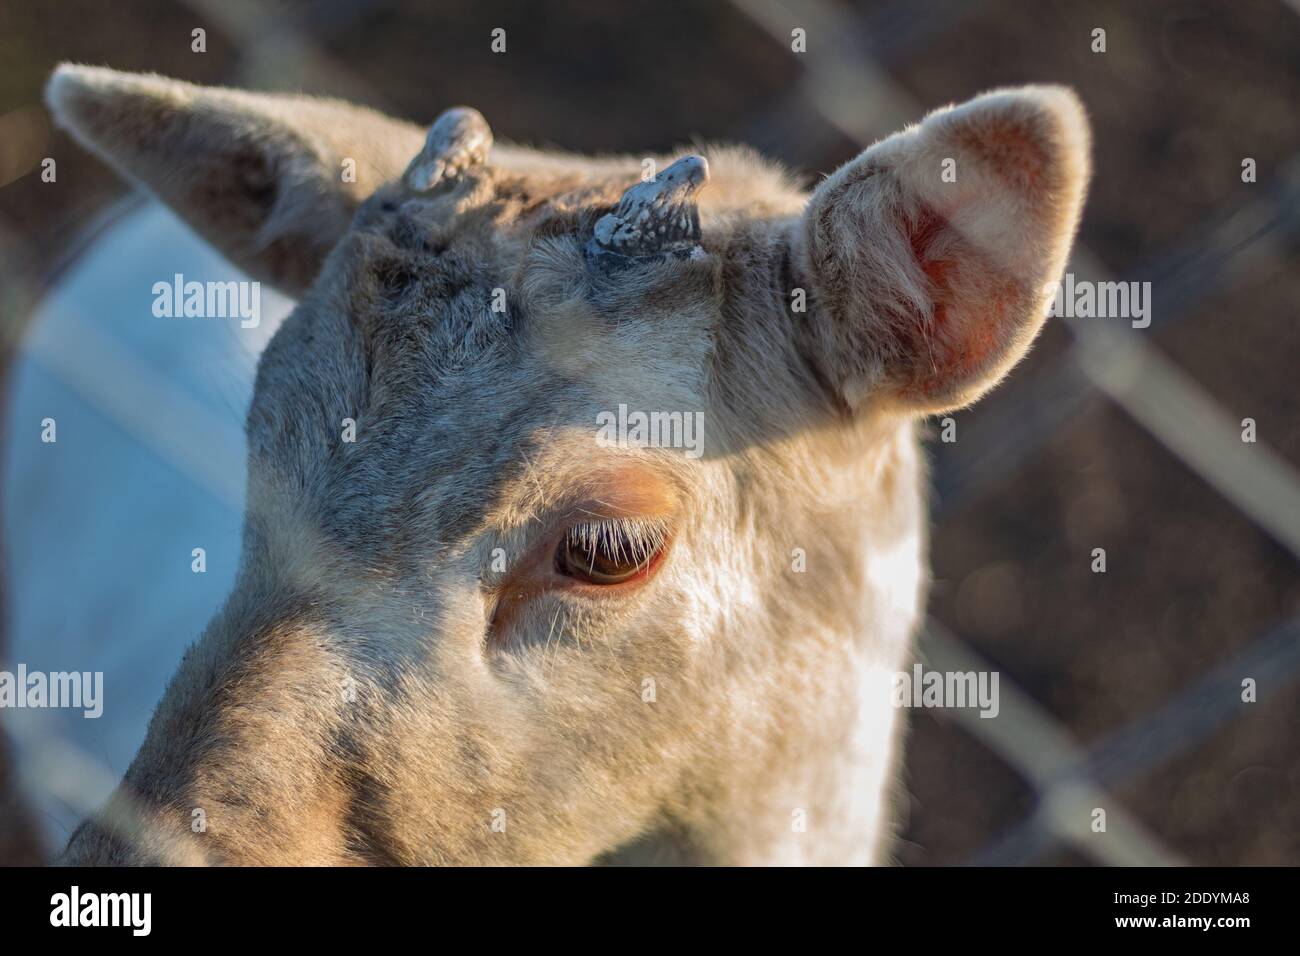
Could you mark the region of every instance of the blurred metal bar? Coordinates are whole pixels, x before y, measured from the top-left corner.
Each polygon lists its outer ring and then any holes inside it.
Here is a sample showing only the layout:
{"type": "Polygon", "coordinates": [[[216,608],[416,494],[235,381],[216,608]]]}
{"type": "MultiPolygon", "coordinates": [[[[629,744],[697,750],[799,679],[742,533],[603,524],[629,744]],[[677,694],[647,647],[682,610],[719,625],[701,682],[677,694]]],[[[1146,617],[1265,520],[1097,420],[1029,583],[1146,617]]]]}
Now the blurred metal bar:
{"type": "Polygon", "coordinates": [[[1200,740],[1252,709],[1266,706],[1271,699],[1278,699],[1291,683],[1300,680],[1300,615],[1281,624],[1214,667],[1195,684],[1158,709],[1114,732],[1092,750],[1084,772],[1110,784],[1123,781],[1150,767],[1153,756],[1165,761],[1188,749],[1191,742],[1200,740]],[[1258,703],[1246,703],[1241,700],[1243,678],[1255,678],[1258,692],[1264,695],[1258,703]]]}
{"type": "MultiPolygon", "coordinates": [[[[1082,851],[1108,865],[1177,866],[1183,862],[1143,828],[1088,772],[1086,757],[1068,732],[1001,672],[998,685],[999,714],[993,718],[982,718],[975,709],[957,708],[941,711],[1025,776],[1041,794],[1047,794],[1033,820],[1035,831],[1045,829],[1056,839],[1069,839],[1082,851]],[[1107,810],[1107,833],[1095,835],[1089,827],[1091,809],[1099,807],[1107,810]]],[[[920,651],[929,665],[944,672],[990,672],[998,669],[951,633],[943,624],[932,618],[920,640],[920,651]]]]}
{"type": "Polygon", "coordinates": [[[216,469],[212,462],[240,460],[244,457],[241,423],[216,416],[161,376],[87,317],[77,315],[71,320],[77,334],[57,343],[35,337],[27,342],[27,354],[125,430],[238,515],[243,509],[243,472],[216,469]]]}
{"type": "MultiPolygon", "coordinates": [[[[1033,401],[1016,403],[1017,428],[1007,428],[1001,415],[982,431],[983,437],[998,436],[983,446],[982,475],[1007,472],[1086,404],[1097,385],[1154,436],[1293,554],[1300,554],[1300,484],[1287,464],[1261,444],[1242,444],[1229,417],[1187,377],[1138,336],[1091,320],[1066,320],[1076,341],[1063,360],[1033,383],[1040,388],[1033,401]]],[[[1012,855],[1022,862],[1063,839],[1110,862],[1167,858],[1156,842],[1111,799],[1107,811],[1112,834],[1122,839],[1098,841],[1080,821],[1079,807],[1101,805],[1087,765],[1052,718],[1013,689],[1007,720],[984,720],[958,709],[957,720],[1045,791],[1039,811],[1017,831],[1015,848],[1000,842],[976,860],[985,863],[1012,855]]],[[[835,38],[807,62],[809,74],[799,89],[830,123],[863,145],[913,121],[922,110],[860,49],[852,49],[857,30],[843,10],[822,0],[799,5],[795,10],[768,0],[733,0],[736,6],[765,28],[776,41],[787,45],[792,24],[807,28],[810,50],[815,38],[835,38]]],[[[1229,271],[1228,264],[1246,250],[1259,251],[1262,239],[1295,228],[1292,194],[1300,179],[1294,162],[1282,178],[1281,188],[1223,219],[1220,227],[1188,257],[1169,257],[1181,282],[1172,298],[1175,309],[1189,308],[1229,271]]],[[[970,670],[978,658],[933,619],[920,644],[942,670],[970,670]]],[[[1071,269],[1086,279],[1107,281],[1106,268],[1079,243],[1071,269]]],[[[1198,742],[1209,725],[1186,725],[1175,742],[1186,748],[1198,742]]],[[[940,488],[948,506],[970,491],[973,481],[940,488]]],[[[1155,760],[1163,751],[1138,749],[1136,760],[1155,760]]]]}
{"type": "MultiPolygon", "coordinates": [[[[323,52],[312,39],[303,33],[303,18],[278,10],[270,12],[253,0],[183,0],[184,4],[232,40],[242,54],[234,82],[256,88],[297,90],[310,89],[317,95],[331,95],[382,109],[386,102],[381,93],[357,74],[323,52]]],[[[368,5],[365,0],[351,0],[346,18],[356,19],[368,5]]]]}
{"type": "MultiPolygon", "coordinates": [[[[230,420],[214,414],[127,349],[92,316],[77,314],[69,316],[76,333],[56,342],[19,323],[13,324],[21,338],[12,343],[80,396],[211,495],[238,513],[243,512],[243,474],[233,477],[213,467],[215,461],[243,459],[242,418],[230,420]],[[194,440],[196,433],[205,436],[200,444],[194,440]]],[[[77,234],[68,241],[71,251],[50,274],[61,275],[89,244],[88,237],[96,237],[127,213],[141,206],[141,194],[135,193],[105,209],[88,225],[87,236],[77,234]]],[[[0,260],[0,286],[26,303],[37,303],[40,292],[0,260]]]]}
{"type": "MultiPolygon", "coordinates": [[[[1089,753],[1084,753],[1061,725],[1009,681],[1000,681],[1002,716],[989,721],[963,709],[949,712],[967,730],[1027,777],[1044,794],[1038,813],[975,858],[974,862],[1026,862],[1066,840],[1098,859],[1115,864],[1180,862],[1102,790],[1193,746],[1238,715],[1239,704],[1227,705],[1241,676],[1253,673],[1284,683],[1300,672],[1300,623],[1293,621],[1254,643],[1167,705],[1122,729],[1089,753]],[[1089,806],[1107,806],[1110,827],[1105,840],[1079,826],[1089,806]]],[[[1026,389],[1031,399],[1017,403],[1017,429],[993,418],[977,441],[964,432],[963,446],[980,448],[982,455],[940,500],[963,501],[993,473],[1006,473],[1089,401],[1096,385],[1293,554],[1300,554],[1300,485],[1288,466],[1262,445],[1241,444],[1231,418],[1189,378],[1138,337],[1091,320],[1072,320],[1076,344],[1065,360],[1026,389]]],[[[887,51],[917,47],[952,19],[946,12],[971,7],[933,0],[918,4],[891,3],[868,30],[832,3],[815,0],[794,8],[768,0],[732,1],[788,48],[791,24],[808,29],[810,54],[798,98],[786,100],[787,114],[809,100],[835,129],[862,145],[916,120],[922,109],[879,67],[887,51]]],[[[1144,270],[1162,289],[1161,324],[1183,313],[1225,280],[1246,252],[1259,252],[1265,239],[1294,231],[1300,201],[1295,162],[1285,188],[1243,208],[1181,258],[1176,250],[1144,270]]],[[[270,17],[246,0],[185,0],[243,47],[248,77],[262,77],[273,64],[278,76],[373,104],[383,103],[378,93],[318,50],[301,17],[270,17]]],[[[145,414],[145,439],[209,490],[224,497],[240,489],[210,487],[210,470],[168,428],[156,429],[154,416],[175,398],[161,395],[140,371],[97,338],[92,326],[83,341],[96,352],[104,380],[133,385],[124,397],[82,379],[64,355],[41,355],[42,361],[138,434],[145,414]]],[[[933,665],[944,670],[990,670],[988,663],[934,620],[920,645],[933,665]]],[[[62,752],[55,741],[37,772],[49,788],[75,801],[79,789],[63,779],[70,768],[86,773],[81,754],[62,752]]],[[[352,0],[339,6],[335,28],[366,11],[368,0],[352,0]]],[[[1105,272],[1081,250],[1079,275],[1102,280],[1105,272]]],[[[798,135],[795,123],[770,123],[772,134],[798,135]]]]}
{"type": "Polygon", "coordinates": [[[1263,692],[1278,695],[1300,678],[1300,615],[1284,623],[1217,666],[1188,689],[1154,711],[1134,721],[1104,739],[1085,756],[1057,767],[1055,774],[1045,779],[1035,778],[1045,794],[1038,810],[1029,818],[995,840],[967,862],[972,865],[1001,866],[1027,864],[1056,847],[1064,836],[1055,824],[1060,804],[1053,804],[1053,794],[1077,792],[1077,781],[1096,781],[1107,788],[1123,784],[1142,773],[1191,749],[1212,733],[1236,719],[1245,708],[1267,706],[1267,701],[1247,705],[1241,699],[1241,680],[1253,676],[1263,692]]]}
{"type": "Polygon", "coordinates": [[[1192,380],[1152,346],[1089,320],[1070,320],[1078,338],[1075,350],[1078,362],[1086,374],[1144,428],[1272,538],[1300,559],[1300,479],[1285,461],[1262,442],[1248,443],[1241,441],[1241,425],[1192,380]]]}
{"type": "MultiPolygon", "coordinates": [[[[961,423],[959,443],[936,447],[934,513],[940,520],[974,498],[998,478],[1015,470],[1098,394],[1075,352],[1066,354],[1032,376],[1020,372],[983,400],[984,410],[961,423]],[[1018,428],[1006,428],[1004,416],[1015,412],[1018,428]]],[[[1300,234],[1300,156],[1285,165],[1275,184],[1263,196],[1242,207],[1219,211],[1191,231],[1196,238],[1172,244],[1149,262],[1123,276],[1123,281],[1150,281],[1159,292],[1159,307],[1153,311],[1152,328],[1163,326],[1185,316],[1247,268],[1251,262],[1300,234]]],[[[1083,253],[1069,268],[1079,273],[1088,271],[1092,278],[1102,278],[1105,271],[1083,253]]],[[[1148,330],[1128,330],[1134,341],[1148,330]]]]}
{"type": "Polygon", "coordinates": [[[858,143],[869,143],[915,121],[921,110],[860,47],[856,23],[834,4],[816,0],[809,0],[793,5],[770,0],[732,0],[733,5],[766,31],[806,68],[799,90],[827,121],[858,143]],[[807,31],[808,54],[795,54],[791,48],[791,30],[797,27],[807,31]]]}
{"type": "MultiPolygon", "coordinates": [[[[1085,364],[1088,355],[1098,355],[1097,320],[1066,320],[1077,337],[1089,338],[1091,352],[1073,351],[1033,378],[1016,382],[991,400],[1000,407],[1014,407],[1019,427],[1009,430],[999,415],[973,416],[962,442],[938,453],[934,478],[937,517],[950,512],[1025,460],[1095,396],[1092,386],[1100,386],[1165,445],[1176,435],[1167,422],[1138,414],[1094,376],[1098,366],[1085,364]]],[[[768,0],[733,0],[734,4],[788,48],[792,24],[808,30],[808,76],[798,90],[837,130],[864,145],[916,120],[923,108],[904,92],[871,59],[860,38],[864,32],[836,5],[819,0],[792,6],[768,0]]],[[[1159,287],[1161,304],[1151,325],[1162,325],[1191,310],[1243,266],[1247,258],[1267,250],[1273,241],[1300,232],[1300,159],[1289,162],[1263,197],[1229,211],[1220,211],[1203,227],[1192,231],[1197,240],[1172,245],[1125,280],[1146,279],[1159,287]]],[[[1281,460],[1265,449],[1259,457],[1266,462],[1250,480],[1252,487],[1268,490],[1270,504],[1284,500],[1277,487],[1288,473],[1276,467],[1281,460]]],[[[800,146],[766,135],[763,143],[787,155],[806,146],[801,124],[787,121],[797,107],[787,102],[781,112],[788,119],[770,124],[800,146]]],[[[1097,258],[1079,243],[1074,271],[1096,281],[1112,280],[1097,258]]],[[[1264,529],[1291,549],[1295,528],[1264,529]]],[[[1229,499],[1263,527],[1260,514],[1230,494],[1229,499]]],[[[1131,345],[1146,357],[1155,354],[1134,337],[1131,345]]],[[[1185,392],[1163,375],[1161,381],[1181,395],[1185,392]]],[[[1200,466],[1171,446],[1191,466],[1200,466]]],[[[872,44],[882,47],[887,37],[872,44]]]]}

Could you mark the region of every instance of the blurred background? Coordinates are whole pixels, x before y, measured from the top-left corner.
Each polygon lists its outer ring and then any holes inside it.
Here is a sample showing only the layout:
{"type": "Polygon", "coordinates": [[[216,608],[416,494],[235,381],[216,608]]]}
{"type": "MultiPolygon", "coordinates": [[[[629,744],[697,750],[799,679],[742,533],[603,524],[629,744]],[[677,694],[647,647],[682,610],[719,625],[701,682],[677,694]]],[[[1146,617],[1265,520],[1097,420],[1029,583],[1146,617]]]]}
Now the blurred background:
{"type": "Polygon", "coordinates": [[[210,83],[341,96],[423,123],[456,102],[479,107],[499,138],[580,151],[654,152],[699,139],[747,142],[805,174],[809,183],[927,110],[998,85],[1049,81],[1073,85],[1093,116],[1096,169],[1072,271],[1077,277],[1151,282],[1153,323],[1143,330],[1116,319],[1052,319],[1034,353],[992,397],[956,417],[956,442],[927,441],[934,464],[934,589],[920,656],[934,669],[999,671],[1001,716],[981,721],[974,711],[914,711],[898,798],[898,864],[1300,864],[1300,334],[1300,4],[1293,0],[1070,2],[1056,0],[871,0],[520,4],[381,0],[0,3],[0,302],[5,358],[4,463],[5,628],[0,668],[105,670],[107,709],[97,722],[58,712],[0,711],[8,740],[0,754],[0,863],[41,860],[125,770],[167,677],[231,584],[238,541],[243,465],[241,426],[257,353],[287,301],[265,301],[262,329],[196,324],[160,336],[148,289],[159,275],[229,278],[228,269],[181,225],[51,128],[39,94],[52,66],[65,59],[210,83]],[[190,574],[190,549],[207,548],[209,574],[190,574]],[[56,417],[61,444],[40,443],[40,421],[56,417]],[[1090,807],[1107,809],[1107,833],[1087,829],[1090,807]],[[491,30],[506,30],[506,53],[490,52],[491,30]],[[1106,549],[1107,573],[1092,573],[1092,549],[1106,549]],[[1242,703],[1243,679],[1257,681],[1258,702],[1242,703]],[[1255,420],[1258,442],[1242,442],[1242,418],[1255,420]],[[43,158],[57,160],[57,180],[42,182],[43,158]],[[191,51],[193,29],[206,30],[206,52],[191,51]],[[792,30],[805,30],[807,52],[792,52],[792,30]],[[1242,182],[1243,159],[1255,160],[1256,182],[1242,182]]]}

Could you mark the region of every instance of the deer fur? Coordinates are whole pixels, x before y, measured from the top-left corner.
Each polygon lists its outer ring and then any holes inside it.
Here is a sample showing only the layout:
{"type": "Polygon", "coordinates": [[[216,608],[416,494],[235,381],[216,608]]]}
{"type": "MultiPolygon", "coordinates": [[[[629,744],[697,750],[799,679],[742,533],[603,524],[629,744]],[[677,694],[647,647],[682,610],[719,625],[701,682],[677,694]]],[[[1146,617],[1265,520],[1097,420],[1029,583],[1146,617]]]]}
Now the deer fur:
{"type": "Polygon", "coordinates": [[[166,78],[64,64],[46,94],[56,120],[84,145],[169,205],[238,267],[300,299],[262,356],[247,425],[250,452],[243,557],[233,594],[182,662],[115,797],[72,835],[63,863],[440,864],[581,864],[586,863],[851,864],[887,861],[902,718],[891,704],[890,676],[907,665],[926,587],[926,504],[916,421],[975,401],[1023,355],[1045,319],[1048,283],[1060,277],[1080,215],[1089,167],[1088,123],[1073,93],[1053,86],[1001,90],[941,111],[866,150],[808,193],[786,171],[742,148],[712,148],[690,166],[700,247],[690,255],[640,258],[617,270],[592,269],[584,255],[597,224],[641,178],[641,157],[589,158],[504,145],[464,163],[421,162],[416,180],[401,176],[426,146],[423,129],[344,102],[199,87],[166,78]],[[593,506],[656,523],[670,540],[653,578],[618,592],[567,591],[545,575],[556,529],[593,506]],[[619,407],[704,413],[704,455],[694,461],[673,448],[607,447],[595,442],[597,414],[619,407]],[[340,440],[344,418],[356,421],[356,442],[340,440]]]}

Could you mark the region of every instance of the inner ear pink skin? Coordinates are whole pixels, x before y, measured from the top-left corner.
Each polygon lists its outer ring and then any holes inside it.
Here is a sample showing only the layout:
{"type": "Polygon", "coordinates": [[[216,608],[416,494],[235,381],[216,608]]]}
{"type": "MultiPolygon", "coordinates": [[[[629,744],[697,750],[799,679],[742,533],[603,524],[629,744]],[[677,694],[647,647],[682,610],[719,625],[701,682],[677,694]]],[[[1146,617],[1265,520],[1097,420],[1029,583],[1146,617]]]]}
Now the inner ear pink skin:
{"type": "MultiPolygon", "coordinates": [[[[1003,344],[1006,327],[1011,320],[1009,306],[1025,298],[1010,276],[1001,276],[990,263],[980,264],[980,253],[964,240],[966,262],[955,256],[933,257],[932,250],[941,234],[951,227],[945,215],[929,206],[922,210],[908,236],[912,251],[931,285],[933,312],[929,323],[918,321],[904,328],[912,331],[909,354],[916,356],[917,368],[902,390],[903,398],[926,399],[940,393],[954,381],[977,373],[992,361],[1003,344]],[[971,302],[961,296],[957,286],[963,283],[963,270],[978,269],[984,273],[978,283],[982,293],[971,302]]],[[[976,280],[968,275],[964,280],[966,286],[976,285],[976,280]]]]}

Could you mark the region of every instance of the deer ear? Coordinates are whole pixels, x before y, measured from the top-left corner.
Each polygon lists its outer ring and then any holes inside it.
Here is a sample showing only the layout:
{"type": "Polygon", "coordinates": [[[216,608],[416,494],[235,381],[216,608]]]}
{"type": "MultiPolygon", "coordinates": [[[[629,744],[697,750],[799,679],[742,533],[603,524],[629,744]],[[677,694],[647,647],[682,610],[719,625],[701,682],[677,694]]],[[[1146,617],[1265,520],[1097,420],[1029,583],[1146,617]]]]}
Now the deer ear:
{"type": "Polygon", "coordinates": [[[58,123],[122,174],[153,192],[236,265],[296,296],[315,278],[325,256],[344,232],[357,205],[380,184],[399,175],[419,148],[424,133],[417,127],[338,101],[202,87],[154,75],[122,73],[108,69],[62,64],[47,84],[46,100],[58,123]]]}
{"type": "Polygon", "coordinates": [[[811,198],[794,242],[797,264],[810,280],[815,306],[807,315],[808,353],[848,408],[855,409],[869,396],[912,412],[934,413],[968,405],[993,386],[1026,351],[1047,315],[1047,285],[1061,276],[1078,222],[1089,171],[1089,130],[1081,104],[1071,91],[1057,87],[1028,87],[985,94],[961,106],[932,112],[922,123],[869,148],[822,183],[811,198]]]}

